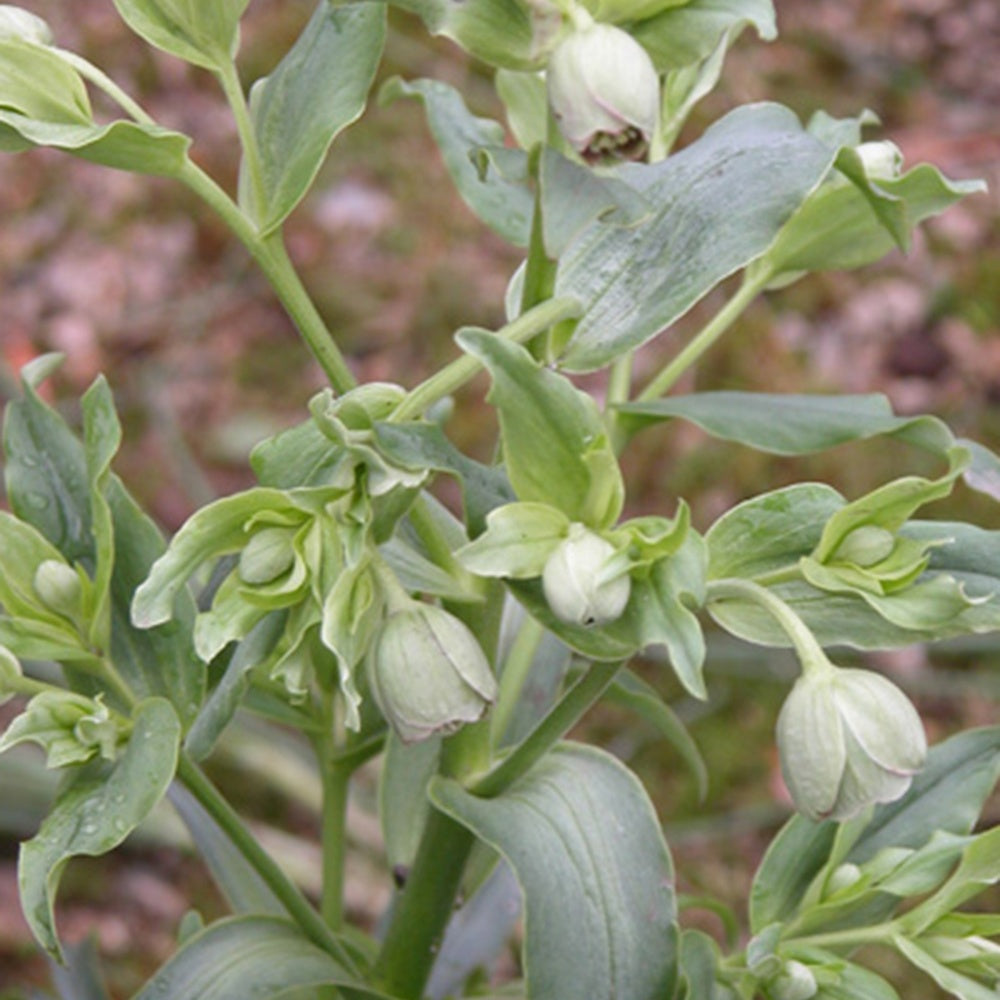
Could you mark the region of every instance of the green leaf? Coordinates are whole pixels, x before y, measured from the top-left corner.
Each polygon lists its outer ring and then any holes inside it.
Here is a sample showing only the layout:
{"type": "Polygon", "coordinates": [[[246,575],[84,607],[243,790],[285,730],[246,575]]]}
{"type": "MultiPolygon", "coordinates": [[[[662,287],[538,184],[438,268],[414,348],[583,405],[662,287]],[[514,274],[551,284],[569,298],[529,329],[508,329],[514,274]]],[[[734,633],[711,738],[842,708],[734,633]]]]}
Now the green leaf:
{"type": "Polygon", "coordinates": [[[929,976],[948,993],[959,1000],[995,1000],[997,994],[995,990],[943,964],[933,957],[917,943],[909,940],[901,935],[893,937],[893,944],[912,964],[929,976]]]}
{"type": "Polygon", "coordinates": [[[769,0],[692,0],[688,3],[680,4],[631,26],[630,31],[649,53],[659,71],[666,72],[700,63],[711,55],[725,36],[736,36],[744,27],[752,26],[764,41],[773,40],[777,35],[773,3],[769,0]]]}
{"type": "Polygon", "coordinates": [[[722,279],[739,270],[766,251],[780,229],[827,172],[834,154],[806,132],[789,110],[771,103],[738,108],[707,130],[699,140],[657,165],[628,167],[617,174],[657,206],[653,214],[639,225],[628,227],[597,221],[584,230],[561,257],[554,294],[576,297],[586,308],[560,363],[573,372],[599,369],[622,353],[648,341],[685,312],[722,279]]]}
{"type": "Polygon", "coordinates": [[[505,469],[519,500],[545,503],[562,511],[570,519],[598,529],[610,526],[619,516],[624,500],[624,486],[615,456],[594,400],[557,373],[541,366],[525,348],[483,331],[462,330],[456,338],[462,348],[479,359],[489,370],[493,383],[488,398],[499,411],[505,469]]]}
{"type": "Polygon", "coordinates": [[[714,437],[739,443],[769,453],[783,455],[803,455],[880,435],[891,435],[942,456],[956,442],[946,425],[933,416],[899,417],[892,412],[890,401],[883,394],[847,395],[801,395],[715,391],[675,396],[649,402],[626,404],[618,407],[630,427],[638,429],[660,421],[678,418],[692,422],[714,437]]]}
{"type": "Polygon", "coordinates": [[[395,77],[383,86],[379,99],[382,104],[401,97],[416,97],[424,102],[431,131],[458,192],[469,207],[482,221],[506,240],[518,246],[527,246],[533,208],[533,197],[526,183],[507,179],[490,163],[481,171],[473,155],[484,149],[502,149],[504,145],[504,129],[497,121],[473,116],[467,109],[459,92],[444,82],[425,79],[407,83],[395,77]]]}
{"type": "Polygon", "coordinates": [[[481,576],[520,579],[540,576],[552,551],[568,533],[570,520],[562,511],[542,503],[532,502],[519,502],[498,507],[488,515],[486,531],[473,541],[459,550],[456,556],[465,568],[481,576]]]}
{"type": "Polygon", "coordinates": [[[248,538],[247,529],[255,517],[265,513],[285,519],[285,523],[296,526],[306,519],[306,512],[284,491],[261,487],[220,499],[198,510],[178,531],[167,550],[152,567],[148,577],[137,590],[132,605],[132,620],[137,627],[144,628],[163,623],[172,617],[174,600],[201,564],[214,557],[241,549],[248,538]]]}
{"type": "Polygon", "coordinates": [[[22,845],[17,871],[23,910],[36,939],[47,952],[58,959],[61,953],[54,922],[54,901],[62,871],[71,856],[99,856],[115,848],[143,820],[165,792],[174,775],[181,727],[172,706],[164,699],[153,698],[140,703],[134,713],[132,734],[119,760],[110,768],[84,768],[64,787],[36,836],[22,845]]]}
{"type": "Polygon", "coordinates": [[[680,943],[680,976],[682,991],[678,996],[684,1000],[736,1000],[737,994],[718,980],[717,971],[721,957],[718,945],[709,935],[701,931],[688,929],[682,932],[680,943]]]}
{"type": "Polygon", "coordinates": [[[385,34],[385,8],[379,4],[358,4],[338,7],[326,0],[321,0],[298,40],[271,74],[254,85],[251,94],[251,112],[260,154],[264,204],[254,205],[254,194],[249,192],[249,178],[242,178],[241,196],[246,192],[263,235],[278,228],[311,186],[335,137],[361,115],[381,56],[385,34]]]}
{"type": "Polygon", "coordinates": [[[494,84],[498,95],[505,107],[509,127],[521,149],[529,150],[537,145],[546,143],[549,112],[544,76],[536,72],[519,72],[500,68],[495,75],[494,84]]]}
{"type": "Polygon", "coordinates": [[[618,675],[605,697],[607,701],[629,708],[653,727],[665,741],[673,747],[690,770],[695,780],[699,799],[704,800],[708,790],[709,778],[707,766],[696,744],[684,723],[654,688],[631,671],[623,670],[618,675]]]}
{"type": "Polygon", "coordinates": [[[57,990],[61,1000],[111,1000],[111,996],[103,982],[101,974],[100,958],[94,936],[90,936],[73,945],[64,947],[65,966],[51,965],[50,970],[53,985],[57,990]]]}
{"type": "Polygon", "coordinates": [[[200,858],[231,908],[238,913],[267,914],[284,917],[287,911],[257,871],[236,847],[227,834],[191,793],[178,781],[169,787],[167,797],[188,830],[200,858]]]}
{"type": "Polygon", "coordinates": [[[530,995],[548,1000],[604,1000],[657,1000],[671,995],[676,976],[676,921],[672,865],[655,813],[640,783],[621,763],[597,748],[562,743],[502,795],[491,799],[476,798],[452,780],[436,778],[431,787],[432,802],[501,853],[514,870],[525,896],[525,962],[530,995]]]}
{"type": "MultiPolygon", "coordinates": [[[[968,834],[976,822],[983,805],[1000,776],[1000,726],[963,732],[931,748],[924,768],[900,800],[879,806],[846,855],[846,861],[860,866],[888,847],[920,848],[940,830],[958,835],[968,834]]],[[[816,823],[797,815],[790,819],[772,842],[756,874],[750,896],[751,928],[756,932],[776,921],[786,921],[795,915],[806,892],[831,855],[839,825],[831,821],[816,823]]]]}
{"type": "Polygon", "coordinates": [[[133,1000],[190,1000],[193,996],[203,1000],[270,1000],[291,990],[335,985],[350,989],[368,997],[384,996],[359,982],[332,957],[309,940],[289,921],[270,916],[251,915],[224,919],[211,924],[187,940],[181,948],[135,996],[133,1000]]]}
{"type": "Polygon", "coordinates": [[[187,153],[192,140],[185,135],[155,125],[119,120],[107,124],[54,122],[25,117],[14,112],[0,111],[0,150],[17,151],[33,147],[49,147],[62,150],[86,160],[109,167],[138,173],[168,176],[177,176],[188,161],[187,153]]]}
{"type": "Polygon", "coordinates": [[[982,181],[950,181],[931,165],[921,164],[898,178],[877,178],[878,194],[895,201],[901,221],[894,227],[887,226],[883,215],[875,209],[870,195],[845,177],[824,184],[802,207],[783,229],[759,264],[775,275],[814,271],[857,268],[879,259],[897,245],[901,231],[907,235],[920,222],[941,212],[965,196],[986,189],[982,181]]]}
{"type": "Polygon", "coordinates": [[[286,616],[283,612],[272,612],[264,617],[237,646],[221,678],[196,716],[185,738],[185,748],[194,760],[201,761],[210,754],[222,733],[232,720],[250,684],[249,672],[264,661],[273,648],[284,628],[286,616]]]}
{"type": "MultiPolygon", "coordinates": [[[[190,720],[196,712],[204,691],[204,671],[193,655],[190,637],[195,608],[189,596],[177,601],[174,624],[146,632],[133,627],[128,614],[133,594],[165,547],[157,529],[114,475],[110,473],[102,491],[109,506],[114,530],[114,569],[111,580],[111,656],[118,670],[137,698],[160,695],[170,698],[182,720],[190,720]]],[[[90,571],[96,566],[94,519],[91,510],[91,490],[85,450],[59,415],[40,398],[32,386],[33,376],[45,374],[26,370],[23,377],[24,396],[8,405],[4,422],[5,475],[9,502],[18,516],[38,529],[69,561],[79,562],[90,571]]],[[[100,423],[105,426],[110,419],[98,389],[91,420],[101,411],[100,423]]],[[[93,443],[95,455],[102,446],[93,443]]]]}
{"type": "Polygon", "coordinates": [[[390,730],[378,787],[378,811],[386,847],[386,856],[391,869],[408,868],[414,860],[430,807],[427,795],[428,784],[438,770],[441,747],[441,737],[435,736],[421,742],[406,745],[390,730]]]}
{"type": "Polygon", "coordinates": [[[925,931],[933,924],[985,889],[1000,880],[1000,826],[978,835],[965,847],[959,864],[946,883],[931,896],[902,918],[901,927],[907,935],[914,936],[925,931]]]}
{"type": "Polygon", "coordinates": [[[89,632],[90,642],[98,648],[107,649],[110,638],[111,614],[111,585],[114,569],[114,524],[106,494],[109,488],[111,462],[120,445],[122,433],[108,383],[100,376],[86,392],[82,400],[84,423],[84,450],[88,479],[95,560],[94,585],[95,606],[89,632]]]}
{"type": "Polygon", "coordinates": [[[397,424],[377,423],[375,429],[379,447],[388,458],[402,465],[417,469],[422,468],[445,472],[456,477],[462,490],[467,523],[471,534],[476,535],[484,531],[486,515],[496,507],[516,499],[503,469],[475,462],[458,450],[446,436],[439,425],[430,423],[397,424]]]}
{"type": "MultiPolygon", "coordinates": [[[[85,86],[78,73],[55,50],[13,37],[0,37],[0,105],[6,118],[86,126],[92,124],[92,114],[85,86]]],[[[0,149],[9,148],[0,132],[0,149]]]]}
{"type": "Polygon", "coordinates": [[[239,37],[239,22],[250,0],[214,0],[210,4],[200,0],[113,0],[118,12],[132,30],[150,44],[186,61],[208,69],[217,69],[233,58],[237,50],[239,37]]]}

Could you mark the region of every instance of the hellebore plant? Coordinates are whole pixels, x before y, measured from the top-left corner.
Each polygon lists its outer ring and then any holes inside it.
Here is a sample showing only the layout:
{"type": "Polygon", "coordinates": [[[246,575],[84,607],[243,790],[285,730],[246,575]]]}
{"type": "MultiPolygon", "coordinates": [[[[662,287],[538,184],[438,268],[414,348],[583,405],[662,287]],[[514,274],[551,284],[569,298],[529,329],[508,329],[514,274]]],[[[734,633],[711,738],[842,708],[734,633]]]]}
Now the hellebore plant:
{"type": "Polygon", "coordinates": [[[39,831],[20,846],[19,885],[25,916],[41,948],[104,998],[90,953],[62,948],[54,913],[61,872],[72,857],[111,852],[168,796],[233,913],[217,921],[186,918],[173,955],[135,995],[140,1000],[489,996],[558,1000],[893,1000],[870,944],[891,948],[955,998],[985,1000],[1000,987],[1000,914],[960,907],[1000,878],[1000,830],[975,827],[1000,772],[1000,726],[962,732],[928,749],[918,711],[899,688],[867,666],[834,666],[825,647],[865,652],[1000,630],[1000,532],[914,516],[958,483],[995,492],[1000,459],[931,416],[895,416],[884,397],[674,391],[679,381],[758,296],[820,270],[858,268],[909,242],[914,226],[982,188],[921,164],[906,171],[892,142],[862,140],[872,115],[836,120],[818,109],[806,124],[777,103],[740,106],[675,148],[693,107],[718,82],[728,48],[747,27],[766,41],[776,34],[770,0],[397,0],[493,70],[504,122],[473,116],[457,91],[439,80],[386,81],[381,100],[419,99],[457,190],[482,223],[523,251],[499,330],[457,330],[455,358],[417,385],[359,384],[288,257],[281,232],[340,134],[365,111],[387,37],[384,4],[321,1],[273,72],[244,92],[236,66],[245,1],[109,0],[140,39],[215,76],[240,136],[239,183],[228,193],[191,158],[192,137],[163,127],[99,68],[59,44],[33,11],[0,5],[0,150],[50,147],[107,167],[176,179],[215,211],[263,271],[328,380],[292,428],[258,443],[250,459],[257,486],[204,505],[166,542],[111,468],[123,433],[103,377],[85,393],[76,430],[37,391],[61,360],[47,355],[28,365],[3,419],[7,512],[0,512],[0,701],[21,698],[0,746],[37,742],[62,781],[39,831]],[[636,657],[671,671],[689,698],[708,698],[706,627],[796,656],[802,668],[776,721],[782,772],[796,809],[763,856],[748,899],[745,938],[720,941],[687,923],[660,819],[639,779],[613,755],[565,736],[602,697],[634,710],[705,780],[697,748],[659,689],[629,669],[636,657]],[[802,455],[882,435],[918,447],[941,465],[936,479],[909,474],[851,500],[815,481],[747,498],[700,532],[683,498],[663,497],[660,512],[632,517],[619,457],[640,430],[681,420],[718,438],[779,455],[802,455]],[[322,889],[309,900],[201,768],[249,711],[312,753],[322,790],[322,889]],[[348,925],[344,904],[346,806],[357,769],[375,757],[391,906],[376,930],[348,925]],[[500,427],[495,462],[465,456],[448,437],[452,396],[483,370],[500,427]],[[635,355],[728,277],[733,295],[688,343],[642,383],[635,355]],[[524,910],[520,971],[492,992],[486,976],[518,931],[514,890],[524,910]],[[572,377],[604,370],[599,393],[584,392],[572,377]],[[457,480],[462,502],[446,506],[439,483],[457,480]],[[94,113],[93,92],[119,116],[94,113]]]}

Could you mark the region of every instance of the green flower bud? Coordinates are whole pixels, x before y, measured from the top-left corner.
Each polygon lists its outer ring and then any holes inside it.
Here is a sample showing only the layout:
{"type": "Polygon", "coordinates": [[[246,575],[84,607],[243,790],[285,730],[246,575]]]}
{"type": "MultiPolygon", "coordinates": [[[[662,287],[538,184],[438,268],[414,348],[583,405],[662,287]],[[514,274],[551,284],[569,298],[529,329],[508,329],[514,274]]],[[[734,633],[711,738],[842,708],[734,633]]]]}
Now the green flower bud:
{"type": "Polygon", "coordinates": [[[860,156],[867,176],[872,180],[887,179],[891,180],[899,176],[902,168],[903,158],[901,151],[895,144],[887,140],[862,143],[855,148],[855,152],[860,156]]]}
{"type": "Polygon", "coordinates": [[[863,877],[859,866],[848,861],[838,866],[831,874],[827,882],[825,893],[825,899],[847,889],[856,884],[863,877]]]}
{"type": "Polygon", "coordinates": [[[812,820],[846,820],[870,804],[893,801],[902,796],[925,761],[927,745],[920,717],[906,696],[887,679],[870,671],[827,666],[827,670],[815,666],[798,679],[781,709],[777,725],[777,741],[784,778],[797,809],[812,820]]]}
{"type": "Polygon", "coordinates": [[[497,684],[486,657],[472,632],[456,617],[436,606],[413,601],[405,608],[390,615],[377,636],[368,658],[372,690],[383,714],[405,743],[420,741],[433,735],[450,733],[466,723],[478,721],[497,697],[497,684]]]}
{"type": "Polygon", "coordinates": [[[817,993],[818,987],[814,974],[808,966],[796,960],[790,960],[785,963],[781,972],[767,984],[767,992],[771,1000],[808,1000],[817,993]]]}
{"type": "Polygon", "coordinates": [[[892,532],[874,525],[864,525],[849,532],[834,553],[833,560],[851,563],[863,568],[873,566],[889,556],[893,550],[896,540],[892,532]]]}
{"type": "Polygon", "coordinates": [[[81,613],[82,591],[81,582],[77,572],[69,564],[51,558],[38,564],[33,580],[33,587],[37,596],[48,609],[73,620],[77,619],[81,613]]]}
{"type": "Polygon", "coordinates": [[[243,583],[252,585],[272,582],[291,568],[295,558],[294,542],[295,530],[289,528],[275,527],[262,529],[253,534],[241,553],[238,568],[239,576],[243,583]]]}
{"type": "Polygon", "coordinates": [[[53,37],[50,27],[43,19],[28,11],[13,5],[0,4],[0,39],[16,39],[39,45],[52,45],[53,37]]]}
{"type": "Polygon", "coordinates": [[[660,88],[658,75],[646,50],[625,31],[607,24],[591,24],[565,38],[552,53],[546,73],[549,104],[562,134],[586,162],[595,164],[644,159],[657,125],[660,110],[660,88]]]}
{"type": "Polygon", "coordinates": [[[605,580],[602,575],[608,562],[615,554],[615,548],[608,541],[579,523],[570,526],[569,536],[552,552],[545,565],[542,578],[544,594],[554,615],[567,624],[590,626],[607,624],[619,618],[627,605],[631,589],[631,582],[628,575],[621,575],[605,580]]]}
{"type": "Polygon", "coordinates": [[[4,704],[14,696],[17,690],[17,682],[22,676],[22,671],[18,659],[4,646],[0,645],[0,705],[4,704]]]}

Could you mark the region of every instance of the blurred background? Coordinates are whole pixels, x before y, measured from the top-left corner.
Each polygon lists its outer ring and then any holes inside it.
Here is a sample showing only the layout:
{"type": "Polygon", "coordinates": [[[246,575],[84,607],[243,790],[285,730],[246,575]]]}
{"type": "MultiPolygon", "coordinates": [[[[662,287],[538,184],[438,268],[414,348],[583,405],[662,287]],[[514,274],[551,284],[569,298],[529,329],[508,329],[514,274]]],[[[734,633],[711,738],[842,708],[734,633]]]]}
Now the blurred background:
{"type": "MultiPolygon", "coordinates": [[[[757,302],[681,388],[887,393],[898,413],[937,413],[958,432],[1000,449],[1000,4],[991,0],[778,0],[780,40],[766,45],[749,34],[735,47],[719,90],[699,106],[682,142],[736,104],[765,99],[784,102],[805,118],[819,108],[844,117],[871,107],[884,124],[868,136],[896,141],[908,166],[927,159],[953,178],[985,178],[990,187],[920,229],[909,255],[893,254],[865,271],[816,275],[757,302]]],[[[169,181],[117,173],[44,150],[0,158],[0,396],[14,393],[19,366],[43,352],[62,351],[68,359],[47,390],[73,420],[77,399],[99,372],[108,374],[126,429],[116,470],[167,532],[174,530],[200,503],[251,484],[246,455],[260,438],[303,418],[307,400],[324,382],[262,278],[225,227],[181,187],[169,181]]],[[[504,287],[520,256],[480,226],[452,190],[416,103],[373,104],[362,121],[340,137],[313,193],[287,224],[289,251],[360,378],[414,383],[456,353],[450,334],[461,325],[499,326],[504,287]]],[[[643,674],[675,700],[707,759],[713,782],[704,804],[676,755],[626,713],[602,708],[588,721],[586,735],[629,761],[654,794],[687,892],[713,894],[739,908],[760,853],[786,814],[773,748],[773,724],[793,663],[713,635],[708,704],[688,704],[654,664],[643,674]]],[[[116,855],[69,866],[61,895],[60,928],[70,941],[94,933],[116,997],[129,995],[172,950],[178,923],[191,905],[210,918],[223,911],[165,809],[116,855]]],[[[700,529],[748,495],[804,479],[823,479],[851,497],[903,472],[930,472],[921,456],[890,443],[849,446],[810,460],[781,459],[710,441],[691,427],[645,431],[624,456],[633,512],[673,513],[679,495],[690,500],[700,529]]],[[[195,158],[231,190],[238,148],[232,120],[209,75],[145,47],[124,28],[110,0],[25,0],[54,27],[58,43],[96,62],[164,124],[195,136],[195,158]]],[[[318,870],[314,842],[318,791],[298,744],[261,733],[249,718],[229,738],[213,772],[283,862],[311,889],[318,870]]],[[[921,705],[931,739],[998,719],[1000,640],[987,638],[926,650],[918,647],[868,659],[893,674],[921,705]]],[[[20,917],[16,893],[16,841],[34,832],[54,783],[30,749],[0,759],[0,999],[20,997],[49,977],[20,917]]],[[[395,11],[382,75],[431,76],[459,85],[476,113],[500,115],[488,73],[445,41],[429,39],[417,21],[395,11]]],[[[389,881],[378,865],[373,773],[366,773],[352,808],[349,907],[361,922],[373,921],[389,897],[389,881]]],[[[271,70],[313,9],[311,0],[253,0],[246,17],[240,66],[248,82],[271,70]]],[[[461,398],[449,431],[461,448],[487,456],[493,431],[478,384],[461,398]]],[[[637,358],[637,373],[650,372],[722,303],[726,289],[716,292],[637,358]]],[[[963,488],[927,513],[1000,528],[996,504],[963,488]]],[[[908,1000],[939,996],[927,981],[901,979],[908,1000]]]]}

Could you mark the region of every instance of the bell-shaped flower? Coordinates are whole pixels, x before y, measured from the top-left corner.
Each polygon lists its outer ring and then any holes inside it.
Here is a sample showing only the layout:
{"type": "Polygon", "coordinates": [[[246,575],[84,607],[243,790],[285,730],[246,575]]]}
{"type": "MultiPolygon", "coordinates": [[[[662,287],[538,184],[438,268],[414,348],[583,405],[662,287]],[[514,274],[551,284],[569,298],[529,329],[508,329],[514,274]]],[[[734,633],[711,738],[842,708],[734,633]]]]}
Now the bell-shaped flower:
{"type": "Polygon", "coordinates": [[[660,87],[658,74],[646,50],[624,30],[607,24],[591,23],[565,38],[552,53],[546,72],[549,105],[562,134],[585,161],[595,164],[644,159],[657,126],[660,109],[660,87]]]}
{"type": "Polygon", "coordinates": [[[416,742],[438,734],[446,734],[481,718],[497,697],[497,684],[489,664],[476,638],[464,623],[440,607],[410,600],[405,607],[390,614],[382,626],[368,655],[369,676],[372,690],[383,714],[404,742],[416,742]]]}
{"type": "Polygon", "coordinates": [[[781,709],[777,725],[777,740],[784,778],[797,810],[813,820],[846,820],[871,804],[894,801],[903,795],[924,763],[927,747],[921,719],[908,698],[887,679],[871,671],[835,667],[828,662],[808,669],[797,681],[781,709]]]}

